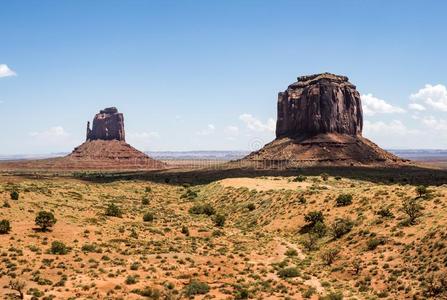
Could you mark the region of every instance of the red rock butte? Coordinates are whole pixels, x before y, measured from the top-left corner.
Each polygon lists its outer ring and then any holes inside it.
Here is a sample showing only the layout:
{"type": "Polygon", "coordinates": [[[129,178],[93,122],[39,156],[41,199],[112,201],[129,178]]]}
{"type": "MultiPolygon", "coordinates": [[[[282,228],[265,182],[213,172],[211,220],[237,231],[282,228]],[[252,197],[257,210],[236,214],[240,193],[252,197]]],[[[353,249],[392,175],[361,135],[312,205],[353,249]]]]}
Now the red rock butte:
{"type": "Polygon", "coordinates": [[[276,139],[259,150],[252,153],[242,160],[243,162],[270,161],[286,163],[290,167],[315,166],[360,166],[364,165],[377,166],[401,165],[404,161],[396,156],[382,149],[372,142],[362,136],[363,116],[360,94],[346,76],[341,76],[328,73],[307,76],[298,77],[298,81],[289,85],[285,91],[278,94],[276,135],[276,139]]]}

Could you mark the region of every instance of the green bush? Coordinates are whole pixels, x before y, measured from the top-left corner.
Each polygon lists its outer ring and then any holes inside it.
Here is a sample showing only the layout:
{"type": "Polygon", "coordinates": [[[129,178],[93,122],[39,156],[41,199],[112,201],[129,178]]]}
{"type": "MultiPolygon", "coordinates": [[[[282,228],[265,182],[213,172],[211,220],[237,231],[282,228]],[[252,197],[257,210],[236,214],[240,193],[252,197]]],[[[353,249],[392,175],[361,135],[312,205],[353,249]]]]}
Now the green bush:
{"type": "Polygon", "coordinates": [[[149,205],[149,198],[146,196],[145,195],[142,199],[141,203],[143,204],[141,205],[149,205]]]}
{"type": "Polygon", "coordinates": [[[130,275],[126,277],[125,282],[128,285],[136,284],[138,282],[138,278],[135,276],[130,275]]]}
{"type": "Polygon", "coordinates": [[[286,256],[290,257],[294,257],[298,255],[298,251],[294,249],[288,249],[285,253],[286,256]]]}
{"type": "Polygon", "coordinates": [[[184,291],[187,296],[190,297],[197,295],[201,295],[206,294],[208,293],[210,289],[208,285],[208,284],[201,282],[197,280],[191,280],[189,284],[186,287],[185,285],[184,291]]]}
{"type": "Polygon", "coordinates": [[[384,218],[393,218],[394,216],[392,212],[391,212],[389,208],[382,208],[377,211],[377,215],[378,215],[384,218]]]}
{"type": "Polygon", "coordinates": [[[428,193],[428,191],[427,187],[423,185],[420,185],[415,188],[415,189],[418,196],[418,197],[422,197],[428,193]]]}
{"type": "Polygon", "coordinates": [[[329,179],[329,175],[326,173],[322,173],[321,175],[320,173],[320,177],[324,180],[322,181],[327,181],[329,179]]]}
{"type": "Polygon", "coordinates": [[[194,199],[198,197],[198,196],[197,192],[194,191],[190,189],[187,189],[181,196],[180,198],[183,199],[193,200],[194,199]]]}
{"type": "Polygon", "coordinates": [[[407,223],[410,225],[414,225],[416,223],[416,219],[422,215],[422,207],[419,203],[417,199],[407,199],[402,201],[402,210],[408,215],[408,219],[407,223]]]}
{"type": "Polygon", "coordinates": [[[334,248],[330,249],[328,249],[324,251],[321,255],[322,261],[323,259],[324,264],[329,265],[330,265],[334,262],[337,257],[339,253],[339,250],[334,248]]]}
{"type": "Polygon", "coordinates": [[[300,274],[299,269],[295,267],[287,267],[279,270],[278,273],[277,273],[280,278],[289,278],[298,277],[300,274]]]}
{"type": "Polygon", "coordinates": [[[343,294],[340,292],[331,292],[331,293],[321,297],[319,297],[319,300],[343,300],[343,294]]]}
{"type": "Polygon", "coordinates": [[[354,224],[353,223],[350,219],[346,218],[337,218],[334,222],[331,227],[334,238],[337,239],[348,233],[352,230],[354,224]]]}
{"type": "Polygon", "coordinates": [[[60,241],[53,241],[51,245],[50,252],[52,254],[63,255],[68,253],[68,249],[64,243],[60,241]]]}
{"type": "Polygon", "coordinates": [[[311,211],[304,216],[304,219],[309,227],[314,227],[316,223],[321,222],[319,223],[324,223],[324,216],[322,212],[320,211],[311,211]]]}
{"type": "Polygon", "coordinates": [[[256,209],[256,207],[254,203],[251,203],[247,204],[247,209],[250,211],[252,211],[256,209]]]}
{"type": "Polygon", "coordinates": [[[353,198],[351,194],[340,194],[336,199],[336,206],[340,207],[341,206],[346,206],[352,204],[352,198],[353,198]]]}
{"type": "Polygon", "coordinates": [[[185,236],[189,236],[190,234],[189,230],[187,226],[183,225],[181,229],[181,233],[185,235],[185,236]]]}
{"type": "Polygon", "coordinates": [[[152,222],[154,220],[154,216],[153,213],[149,212],[146,212],[143,216],[143,221],[146,222],[152,222]]]}
{"type": "Polygon", "coordinates": [[[372,238],[368,240],[367,245],[367,249],[371,251],[376,249],[379,245],[384,245],[386,241],[385,240],[384,238],[372,238]]]}
{"type": "Polygon", "coordinates": [[[320,238],[324,237],[325,236],[327,231],[327,227],[324,223],[320,222],[318,222],[311,228],[311,232],[318,236],[320,238]]]}
{"type": "Polygon", "coordinates": [[[0,234],[5,234],[9,233],[11,229],[10,222],[9,220],[4,219],[0,221],[0,234]]]}
{"type": "Polygon", "coordinates": [[[11,192],[10,195],[11,200],[19,200],[19,192],[15,190],[11,192]]]}
{"type": "Polygon", "coordinates": [[[306,180],[307,178],[308,177],[301,175],[299,175],[292,180],[295,182],[302,182],[306,180]]]}
{"type": "Polygon", "coordinates": [[[109,203],[107,207],[106,206],[105,214],[106,216],[117,217],[122,217],[122,213],[123,215],[121,208],[116,205],[113,203],[109,203]]]}
{"type": "Polygon", "coordinates": [[[215,215],[213,219],[214,223],[217,227],[223,227],[225,223],[226,219],[226,217],[225,216],[221,214],[216,214],[218,215],[215,215]]]}
{"type": "Polygon", "coordinates": [[[215,209],[209,204],[195,204],[189,209],[189,213],[191,214],[200,215],[202,214],[210,216],[215,214],[215,209]]]}
{"type": "Polygon", "coordinates": [[[35,219],[35,223],[39,228],[40,226],[41,231],[45,231],[54,226],[54,225],[57,221],[53,214],[53,213],[45,211],[40,211],[37,215],[35,219]]]}

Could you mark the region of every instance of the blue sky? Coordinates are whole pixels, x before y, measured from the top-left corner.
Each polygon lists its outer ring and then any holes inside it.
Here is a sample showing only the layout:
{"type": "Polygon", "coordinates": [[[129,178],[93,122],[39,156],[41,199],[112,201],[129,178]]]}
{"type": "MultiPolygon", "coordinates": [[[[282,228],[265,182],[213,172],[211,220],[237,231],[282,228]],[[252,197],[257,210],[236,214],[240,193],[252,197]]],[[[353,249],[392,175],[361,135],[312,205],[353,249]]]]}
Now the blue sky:
{"type": "Polygon", "coordinates": [[[97,110],[114,105],[125,114],[127,140],[142,150],[251,150],[274,138],[277,93],[283,90],[299,76],[327,71],[348,76],[363,96],[365,115],[365,135],[381,146],[389,148],[447,148],[447,33],[447,3],[439,1],[134,1],[0,1],[0,109],[2,124],[0,154],[25,153],[43,153],[69,151],[84,140],[86,121],[92,119],[97,110]]]}

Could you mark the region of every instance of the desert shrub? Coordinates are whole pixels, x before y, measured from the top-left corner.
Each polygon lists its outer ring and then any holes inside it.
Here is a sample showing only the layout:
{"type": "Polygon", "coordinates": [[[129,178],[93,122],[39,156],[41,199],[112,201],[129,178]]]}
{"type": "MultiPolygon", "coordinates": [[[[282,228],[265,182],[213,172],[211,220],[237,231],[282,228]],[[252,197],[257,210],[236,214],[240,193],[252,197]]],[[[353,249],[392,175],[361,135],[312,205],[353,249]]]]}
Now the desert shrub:
{"type": "Polygon", "coordinates": [[[198,215],[203,214],[210,216],[215,214],[215,209],[209,204],[195,204],[189,209],[189,213],[192,214],[198,215]]]}
{"type": "Polygon", "coordinates": [[[143,216],[143,221],[146,222],[152,222],[154,219],[154,214],[151,212],[146,212],[143,216]]]}
{"type": "Polygon", "coordinates": [[[302,204],[306,204],[307,202],[306,197],[305,199],[304,195],[300,195],[298,198],[298,203],[302,204]]]}
{"type": "Polygon", "coordinates": [[[301,175],[299,175],[292,180],[295,182],[302,182],[306,180],[307,178],[308,177],[301,175]]]}
{"type": "Polygon", "coordinates": [[[52,254],[63,255],[68,253],[68,249],[64,243],[60,241],[53,241],[51,245],[50,252],[52,254]]]}
{"type": "Polygon", "coordinates": [[[428,193],[428,191],[427,187],[423,185],[420,185],[416,187],[415,190],[418,196],[418,197],[422,197],[428,193]]]}
{"type": "Polygon", "coordinates": [[[45,231],[52,227],[57,221],[53,214],[53,213],[46,211],[40,211],[37,215],[35,219],[35,224],[42,230],[40,231],[45,231]]]}
{"type": "Polygon", "coordinates": [[[297,250],[293,249],[288,249],[285,253],[286,256],[293,257],[298,255],[298,254],[297,250]]]}
{"type": "Polygon", "coordinates": [[[337,257],[339,253],[339,250],[334,248],[333,248],[325,250],[321,254],[321,258],[324,264],[329,265],[330,265],[334,262],[337,257]]]}
{"type": "Polygon", "coordinates": [[[303,297],[307,299],[312,297],[312,295],[314,295],[317,291],[314,287],[310,287],[303,293],[303,297]]]}
{"type": "Polygon", "coordinates": [[[254,203],[251,203],[247,204],[247,209],[250,211],[252,211],[256,209],[256,207],[254,203]]]}
{"type": "Polygon", "coordinates": [[[181,233],[185,235],[185,236],[189,236],[190,234],[189,230],[187,226],[183,225],[181,229],[181,233]]]}
{"type": "Polygon", "coordinates": [[[250,297],[250,293],[248,289],[244,287],[240,286],[236,286],[235,288],[234,295],[234,299],[236,300],[249,299],[250,297]]]}
{"type": "Polygon", "coordinates": [[[130,275],[126,277],[125,282],[128,285],[136,284],[138,282],[138,278],[136,276],[130,275]]]}
{"type": "Polygon", "coordinates": [[[343,294],[340,292],[332,292],[324,296],[319,297],[319,300],[343,300],[343,294]]]}
{"type": "Polygon", "coordinates": [[[329,179],[329,175],[326,173],[322,173],[321,175],[320,173],[320,178],[321,176],[322,180],[327,181],[329,179]]]}
{"type": "Polygon", "coordinates": [[[384,245],[386,241],[384,238],[372,238],[368,240],[367,245],[367,249],[371,251],[376,249],[379,245],[384,245]]]}
{"type": "Polygon", "coordinates": [[[11,192],[10,195],[11,200],[19,200],[19,192],[15,190],[11,192]]]}
{"type": "Polygon", "coordinates": [[[289,278],[298,277],[300,274],[299,269],[295,267],[287,267],[279,270],[278,273],[277,273],[280,278],[289,278]]]}
{"type": "Polygon", "coordinates": [[[145,186],[145,191],[146,193],[150,193],[152,190],[150,186],[146,187],[145,186]]]}
{"type": "Polygon", "coordinates": [[[324,216],[322,212],[320,211],[311,211],[304,216],[304,219],[309,227],[314,227],[316,223],[321,222],[319,223],[324,223],[324,216]]]}
{"type": "Polygon", "coordinates": [[[309,251],[317,250],[318,248],[318,236],[315,234],[311,232],[310,232],[302,242],[303,246],[309,251]]]}
{"type": "Polygon", "coordinates": [[[0,221],[0,234],[5,234],[9,233],[11,229],[10,222],[9,220],[4,219],[0,221]]]}
{"type": "Polygon", "coordinates": [[[346,206],[352,204],[352,195],[350,194],[340,194],[336,199],[336,206],[340,207],[342,206],[346,206]]]}
{"type": "Polygon", "coordinates": [[[354,224],[353,223],[349,218],[337,218],[334,222],[331,227],[334,238],[337,239],[348,233],[352,230],[354,224]]]}
{"type": "Polygon", "coordinates": [[[206,294],[208,293],[210,289],[207,283],[201,282],[197,280],[191,280],[189,284],[185,286],[184,291],[185,294],[189,297],[191,297],[197,295],[201,295],[206,294]]]}
{"type": "Polygon", "coordinates": [[[419,203],[417,199],[407,199],[402,202],[402,209],[405,214],[407,214],[408,218],[407,222],[409,225],[413,225],[416,223],[416,219],[422,215],[422,207],[419,203]]]}
{"type": "Polygon", "coordinates": [[[340,176],[335,176],[334,179],[336,180],[340,180],[343,178],[340,176]]]}
{"type": "Polygon", "coordinates": [[[132,292],[146,298],[150,299],[157,300],[161,298],[161,293],[158,289],[149,287],[145,287],[145,288],[141,290],[139,289],[132,290],[132,292]]]}
{"type": "Polygon", "coordinates": [[[109,203],[107,207],[106,206],[105,214],[106,216],[117,217],[122,217],[122,213],[123,215],[121,208],[117,206],[117,205],[113,203],[109,203]]]}
{"type": "Polygon", "coordinates": [[[378,215],[384,218],[393,218],[394,216],[392,212],[391,212],[389,208],[382,208],[377,211],[377,215],[378,215]]]}
{"type": "Polygon", "coordinates": [[[87,253],[90,252],[94,252],[98,253],[102,252],[101,248],[99,247],[97,246],[99,245],[93,244],[84,244],[81,248],[82,251],[87,253]]]}
{"type": "Polygon", "coordinates": [[[215,226],[220,227],[224,227],[224,226],[226,219],[225,215],[220,214],[216,214],[213,219],[215,226]]]}
{"type": "Polygon", "coordinates": [[[309,230],[320,238],[324,237],[326,234],[327,230],[327,226],[323,223],[319,221],[309,230]]]}
{"type": "Polygon", "coordinates": [[[180,198],[182,199],[186,199],[185,198],[189,200],[192,200],[198,197],[198,196],[197,192],[194,191],[190,189],[187,189],[181,196],[180,198]]]}
{"type": "Polygon", "coordinates": [[[148,197],[146,196],[145,195],[142,199],[141,203],[143,204],[141,205],[149,205],[149,201],[150,202],[148,197]]]}

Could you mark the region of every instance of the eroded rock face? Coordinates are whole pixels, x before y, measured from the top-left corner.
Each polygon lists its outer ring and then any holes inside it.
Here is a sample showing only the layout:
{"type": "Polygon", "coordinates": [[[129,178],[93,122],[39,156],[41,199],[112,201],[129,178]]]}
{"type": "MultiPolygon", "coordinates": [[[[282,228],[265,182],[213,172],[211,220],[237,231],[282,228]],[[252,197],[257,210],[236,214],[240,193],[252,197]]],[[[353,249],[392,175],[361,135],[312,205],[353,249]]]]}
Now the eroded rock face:
{"type": "Polygon", "coordinates": [[[349,82],[347,77],[326,73],[313,75],[298,77],[298,81],[290,85],[286,91],[279,93],[278,98],[278,113],[276,131],[277,138],[285,137],[308,136],[324,133],[336,133],[352,135],[362,135],[363,118],[360,95],[353,84],[349,82]]]}
{"type": "Polygon", "coordinates": [[[90,129],[90,122],[87,123],[87,134],[86,139],[87,141],[98,140],[112,140],[125,141],[124,120],[123,114],[118,112],[118,111],[115,107],[111,107],[100,111],[94,118],[93,123],[92,129],[90,129]]]}

